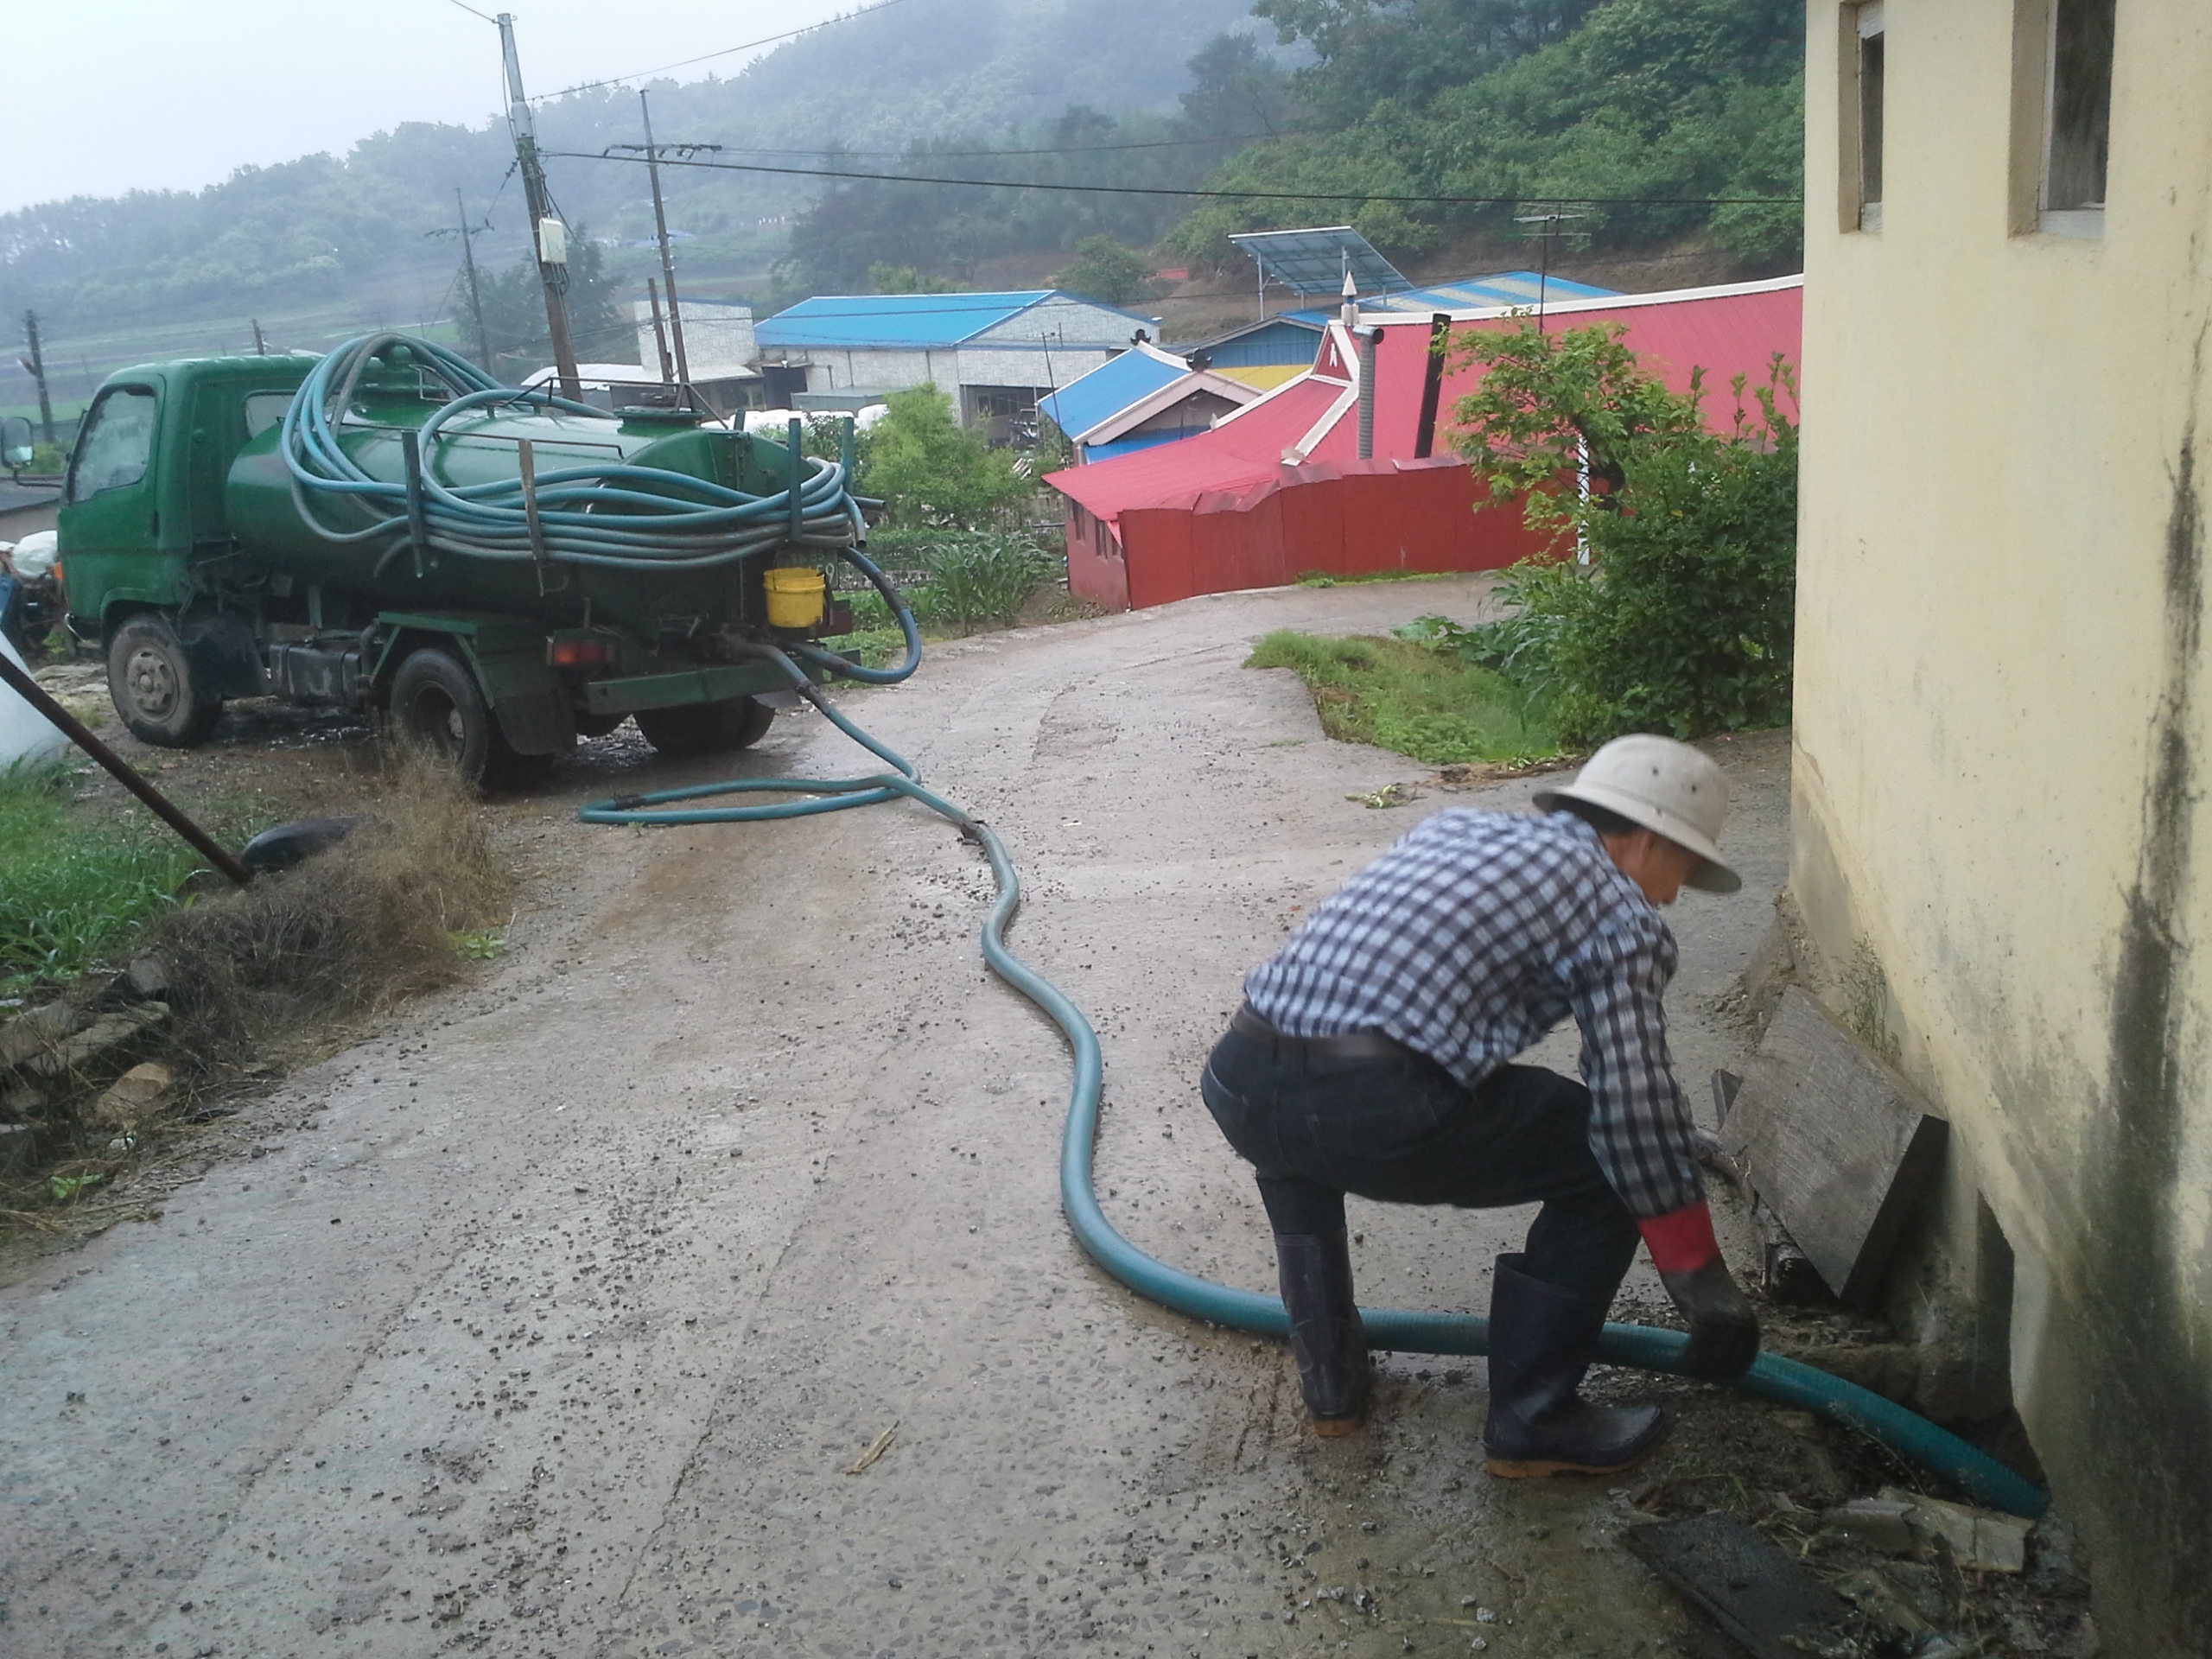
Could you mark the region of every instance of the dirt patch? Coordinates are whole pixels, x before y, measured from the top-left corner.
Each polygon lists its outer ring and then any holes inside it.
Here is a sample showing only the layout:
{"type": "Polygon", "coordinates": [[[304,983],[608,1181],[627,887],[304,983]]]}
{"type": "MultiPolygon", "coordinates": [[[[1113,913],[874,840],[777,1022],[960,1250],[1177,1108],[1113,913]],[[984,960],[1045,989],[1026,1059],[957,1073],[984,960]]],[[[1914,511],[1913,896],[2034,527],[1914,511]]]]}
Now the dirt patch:
{"type": "Polygon", "coordinates": [[[280,1062],[298,1044],[318,1049],[323,1030],[458,978],[467,953],[492,948],[491,927],[506,916],[512,886],[478,805],[448,774],[395,759],[365,805],[371,808],[342,842],[289,870],[264,876],[248,889],[218,895],[171,914],[150,930],[145,946],[168,987],[178,1044],[200,1065],[240,1060],[257,1052],[280,1062]]]}

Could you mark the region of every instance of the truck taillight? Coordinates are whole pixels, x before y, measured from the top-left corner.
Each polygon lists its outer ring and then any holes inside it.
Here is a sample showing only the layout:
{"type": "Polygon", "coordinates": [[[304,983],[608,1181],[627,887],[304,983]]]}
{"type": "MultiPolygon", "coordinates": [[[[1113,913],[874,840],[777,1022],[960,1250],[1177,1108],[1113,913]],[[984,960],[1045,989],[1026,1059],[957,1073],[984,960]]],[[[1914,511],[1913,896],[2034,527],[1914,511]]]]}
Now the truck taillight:
{"type": "Polygon", "coordinates": [[[593,638],[557,638],[549,641],[548,656],[550,665],[558,668],[579,668],[605,666],[615,662],[615,645],[613,640],[593,638]]]}

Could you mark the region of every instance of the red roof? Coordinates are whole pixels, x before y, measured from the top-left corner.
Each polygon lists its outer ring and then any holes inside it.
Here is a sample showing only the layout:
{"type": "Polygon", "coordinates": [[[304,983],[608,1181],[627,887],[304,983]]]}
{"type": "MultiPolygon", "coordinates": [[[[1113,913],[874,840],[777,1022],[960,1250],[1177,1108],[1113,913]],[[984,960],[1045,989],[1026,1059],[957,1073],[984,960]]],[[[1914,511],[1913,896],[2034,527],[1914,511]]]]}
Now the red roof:
{"type": "MultiPolygon", "coordinates": [[[[1344,330],[1332,324],[1313,369],[1196,436],[1048,474],[1046,481],[1110,524],[1127,509],[1190,505],[1200,493],[1237,491],[1297,474],[1304,461],[1352,461],[1357,453],[1357,412],[1344,330]]],[[[1705,410],[1716,430],[1732,426],[1735,404],[1728,383],[1740,372],[1759,385],[1775,353],[1796,362],[1802,334],[1802,277],[1774,282],[1569,302],[1546,308],[1564,327],[1617,321],[1628,326],[1627,344],[1672,389],[1687,391],[1693,369],[1705,369],[1705,410]]],[[[1377,460],[1413,457],[1430,322],[1422,316],[1370,315],[1361,320],[1383,330],[1377,361],[1373,454],[1377,460]]],[[[1436,448],[1445,454],[1453,402],[1477,389],[1478,369],[1448,373],[1443,387],[1436,448]]],[[[1454,322],[1515,326],[1511,313],[1497,308],[1454,314],[1454,322]]]]}

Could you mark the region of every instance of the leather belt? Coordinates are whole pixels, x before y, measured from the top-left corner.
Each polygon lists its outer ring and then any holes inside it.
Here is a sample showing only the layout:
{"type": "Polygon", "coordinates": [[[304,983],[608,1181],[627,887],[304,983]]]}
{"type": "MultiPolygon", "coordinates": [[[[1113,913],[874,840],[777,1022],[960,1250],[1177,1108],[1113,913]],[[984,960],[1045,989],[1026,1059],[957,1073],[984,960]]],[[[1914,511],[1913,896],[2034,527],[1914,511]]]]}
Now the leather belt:
{"type": "Polygon", "coordinates": [[[1231,1018],[1230,1029],[1248,1039],[1271,1048],[1277,1055],[1334,1059],[1395,1059],[1411,1057],[1414,1052],[1382,1033],[1369,1031],[1311,1038],[1294,1037],[1281,1033],[1247,1006],[1242,1006],[1231,1018]]]}

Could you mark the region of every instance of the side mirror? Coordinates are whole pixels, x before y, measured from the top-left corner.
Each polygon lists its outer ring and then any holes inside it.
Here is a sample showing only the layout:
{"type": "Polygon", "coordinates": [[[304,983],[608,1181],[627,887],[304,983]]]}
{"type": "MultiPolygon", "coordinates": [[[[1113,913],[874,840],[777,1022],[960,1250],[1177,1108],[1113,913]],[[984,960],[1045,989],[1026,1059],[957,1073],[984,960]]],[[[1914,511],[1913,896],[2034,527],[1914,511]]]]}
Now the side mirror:
{"type": "Polygon", "coordinates": [[[29,466],[34,457],[34,450],[27,447],[10,447],[0,451],[0,463],[12,468],[16,468],[29,466]]]}

